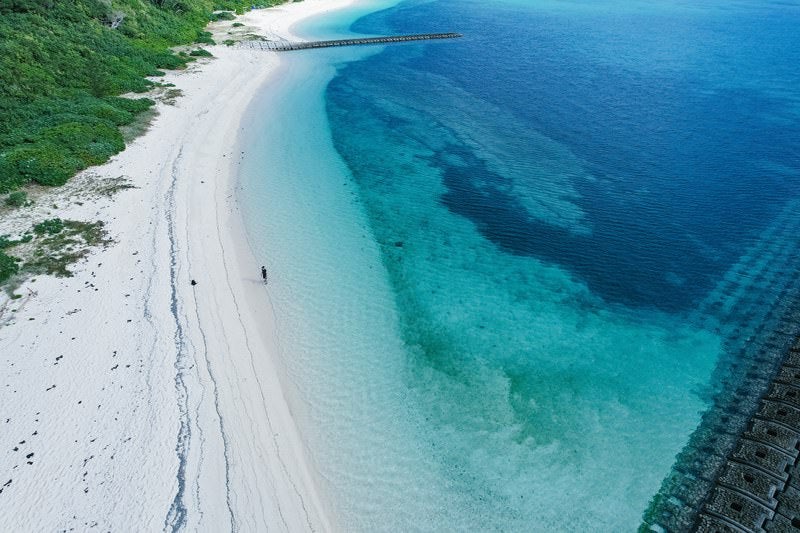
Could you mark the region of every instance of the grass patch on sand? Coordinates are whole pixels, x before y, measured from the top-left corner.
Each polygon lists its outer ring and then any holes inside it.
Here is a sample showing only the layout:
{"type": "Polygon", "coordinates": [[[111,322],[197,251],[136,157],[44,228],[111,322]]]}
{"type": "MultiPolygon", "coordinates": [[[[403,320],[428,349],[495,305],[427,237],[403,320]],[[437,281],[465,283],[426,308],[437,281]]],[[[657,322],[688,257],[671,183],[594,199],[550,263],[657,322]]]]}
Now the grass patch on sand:
{"type": "Polygon", "coordinates": [[[6,235],[0,237],[0,283],[14,282],[32,275],[47,274],[59,277],[68,277],[72,275],[70,266],[86,257],[92,248],[111,244],[102,221],[88,222],[52,218],[33,225],[29,231],[16,238],[6,235]]]}
{"type": "Polygon", "coordinates": [[[130,123],[120,126],[120,131],[126,144],[131,142],[138,137],[146,133],[157,114],[156,110],[154,108],[150,108],[138,114],[130,123]]]}

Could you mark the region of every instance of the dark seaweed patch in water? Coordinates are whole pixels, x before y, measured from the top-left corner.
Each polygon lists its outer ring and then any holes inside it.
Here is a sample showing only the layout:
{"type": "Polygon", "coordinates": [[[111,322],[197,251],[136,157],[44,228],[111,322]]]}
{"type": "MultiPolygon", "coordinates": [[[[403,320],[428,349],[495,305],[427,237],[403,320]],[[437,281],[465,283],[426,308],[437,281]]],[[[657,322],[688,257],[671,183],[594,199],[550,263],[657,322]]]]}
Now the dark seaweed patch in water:
{"type": "Polygon", "coordinates": [[[442,203],[453,212],[472,220],[482,235],[499,246],[503,251],[517,255],[533,256],[562,265],[582,278],[594,292],[609,301],[636,307],[655,307],[667,310],[678,310],[686,308],[707,291],[711,280],[706,273],[719,267],[710,259],[692,253],[691,269],[685,263],[686,251],[680,256],[684,258],[681,263],[669,251],[686,248],[679,238],[668,232],[653,236],[643,222],[627,221],[623,233],[615,211],[594,213],[591,237],[577,234],[564,228],[541,222],[529,216],[520,201],[509,193],[506,178],[492,171],[469,149],[453,144],[431,157],[431,163],[442,172],[443,181],[448,190],[442,197],[442,203]],[[685,282],[678,288],[663,272],[678,270],[685,282]],[[457,166],[447,163],[453,156],[465,164],[457,166]]]}
{"type": "MultiPolygon", "coordinates": [[[[539,220],[532,220],[489,173],[484,163],[472,155],[469,168],[453,168],[438,157],[449,188],[446,206],[476,223],[482,234],[508,253],[535,256],[558,264],[583,279],[605,301],[675,311],[690,309],[770,220],[786,199],[796,196],[800,172],[796,139],[800,133],[796,112],[797,69],[786,61],[797,47],[796,11],[785,5],[767,2],[733,7],[721,1],[690,9],[645,8],[604,2],[543,5],[521,2],[497,2],[490,7],[476,0],[440,0],[436,2],[413,2],[363,18],[354,28],[367,33],[397,33],[454,29],[466,35],[460,41],[426,48],[391,48],[348,71],[346,78],[379,80],[389,93],[419,94],[448,106],[447,90],[433,86],[430,75],[441,76],[454,86],[501,109],[512,110],[520,123],[567,148],[596,180],[572,183],[582,197],[576,200],[594,234],[577,236],[539,220]],[[404,69],[386,68],[393,63],[404,69]]],[[[464,154],[465,148],[451,146],[447,150],[464,154]]],[[[487,111],[482,120],[491,123],[495,118],[487,111]]]]}

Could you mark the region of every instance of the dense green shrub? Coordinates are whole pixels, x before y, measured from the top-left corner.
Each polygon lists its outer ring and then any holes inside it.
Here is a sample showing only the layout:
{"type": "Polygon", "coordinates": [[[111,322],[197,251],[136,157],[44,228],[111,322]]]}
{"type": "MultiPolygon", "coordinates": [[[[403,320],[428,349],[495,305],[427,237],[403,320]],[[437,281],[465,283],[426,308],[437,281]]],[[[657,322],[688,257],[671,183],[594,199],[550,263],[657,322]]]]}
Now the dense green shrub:
{"type": "Polygon", "coordinates": [[[197,50],[192,50],[189,54],[190,56],[195,57],[213,57],[211,53],[204,49],[195,49],[197,50]]]}
{"type": "Polygon", "coordinates": [[[12,207],[20,207],[25,206],[28,202],[27,193],[23,191],[17,191],[8,195],[5,200],[5,205],[12,207]]]}
{"type": "Polygon", "coordinates": [[[12,239],[7,235],[0,235],[0,250],[22,243],[27,243],[31,241],[34,236],[29,233],[25,233],[21,238],[17,239],[12,239]]]}
{"type": "Polygon", "coordinates": [[[78,170],[104,161],[125,147],[117,127],[133,123],[137,115],[153,105],[152,100],[120,98],[121,93],[142,93],[154,85],[145,77],[163,74],[162,69],[183,68],[191,58],[171,53],[170,46],[195,42],[213,43],[211,35],[203,30],[215,9],[241,12],[252,4],[241,0],[22,0],[0,0],[0,193],[12,191],[31,181],[49,185],[62,184],[78,170]]]}
{"type": "Polygon", "coordinates": [[[45,185],[62,185],[75,173],[83,168],[81,161],[60,146],[41,142],[23,145],[3,154],[0,163],[0,175],[6,179],[9,187],[17,187],[25,183],[32,181],[45,185]]]}
{"type": "Polygon", "coordinates": [[[60,233],[64,228],[64,222],[58,218],[49,219],[35,225],[33,228],[34,233],[40,235],[47,234],[54,235],[60,233]]]}
{"type": "Polygon", "coordinates": [[[213,45],[216,43],[212,38],[212,33],[205,31],[199,31],[194,41],[201,44],[206,44],[213,45]]]}
{"type": "Polygon", "coordinates": [[[12,257],[7,255],[0,250],[0,283],[4,282],[12,276],[18,272],[19,268],[16,260],[12,257]]]}

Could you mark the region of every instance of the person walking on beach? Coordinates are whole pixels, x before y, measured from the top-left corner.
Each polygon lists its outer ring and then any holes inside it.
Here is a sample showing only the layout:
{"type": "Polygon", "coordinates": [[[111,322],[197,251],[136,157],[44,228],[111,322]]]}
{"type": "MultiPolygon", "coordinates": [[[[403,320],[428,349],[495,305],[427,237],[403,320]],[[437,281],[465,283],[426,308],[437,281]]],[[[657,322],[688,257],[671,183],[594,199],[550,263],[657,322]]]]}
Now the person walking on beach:
{"type": "Polygon", "coordinates": [[[267,271],[265,266],[262,266],[261,269],[261,274],[264,284],[267,284],[267,271]]]}

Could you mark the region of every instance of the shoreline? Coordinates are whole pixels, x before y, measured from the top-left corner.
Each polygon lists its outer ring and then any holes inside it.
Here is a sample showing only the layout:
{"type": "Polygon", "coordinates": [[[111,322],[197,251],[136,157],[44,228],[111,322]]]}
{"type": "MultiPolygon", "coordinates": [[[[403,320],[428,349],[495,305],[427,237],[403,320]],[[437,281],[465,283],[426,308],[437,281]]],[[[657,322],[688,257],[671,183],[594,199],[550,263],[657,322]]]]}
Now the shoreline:
{"type": "MultiPolygon", "coordinates": [[[[106,164],[88,169],[72,180],[74,188],[47,192],[34,209],[47,212],[53,199],[58,217],[103,220],[114,244],[76,265],[71,278],[38,277],[22,284],[23,300],[0,302],[8,306],[0,324],[0,361],[8,371],[0,393],[4,428],[0,438],[4,489],[0,496],[0,522],[16,529],[87,528],[123,529],[133,523],[142,528],[332,530],[336,523],[285,397],[275,318],[239,213],[235,195],[241,127],[251,101],[281,69],[275,53],[209,45],[214,57],[161,77],[184,92],[173,106],[162,102],[149,130],[106,164]],[[124,176],[133,187],[112,198],[83,201],[79,186],[124,176]]],[[[291,27],[302,20],[353,4],[354,0],[309,0],[244,14],[236,19],[264,34],[298,40],[291,27]]]]}

